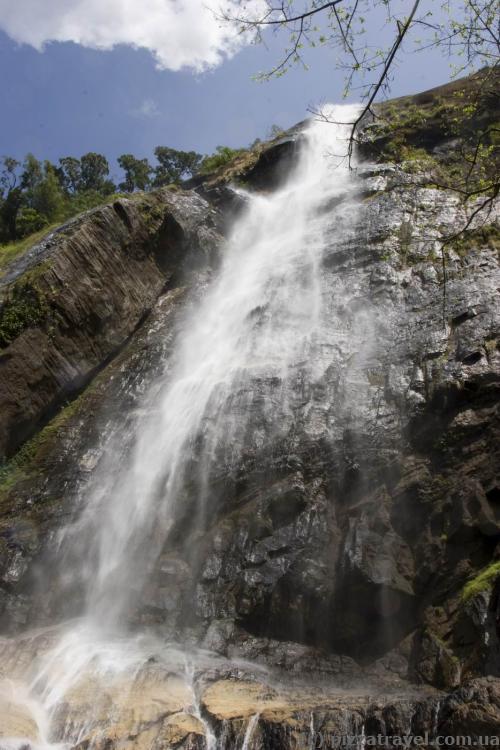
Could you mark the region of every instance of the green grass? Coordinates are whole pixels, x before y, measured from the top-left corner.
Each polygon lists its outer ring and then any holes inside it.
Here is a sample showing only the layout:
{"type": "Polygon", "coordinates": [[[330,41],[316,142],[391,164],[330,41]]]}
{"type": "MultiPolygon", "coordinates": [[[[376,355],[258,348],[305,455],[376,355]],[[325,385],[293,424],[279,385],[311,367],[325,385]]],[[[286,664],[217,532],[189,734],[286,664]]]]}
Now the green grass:
{"type": "MultiPolygon", "coordinates": [[[[25,329],[50,323],[51,307],[51,293],[46,284],[39,284],[39,279],[50,266],[50,258],[35,264],[8,287],[0,306],[0,350],[12,343],[25,329]]],[[[137,201],[150,235],[155,235],[165,215],[165,208],[158,198],[145,200],[144,192],[125,196],[137,201]]],[[[6,267],[14,258],[19,257],[61,223],[57,223],[19,241],[5,246],[0,246],[0,278],[2,273],[1,268],[6,267]]],[[[123,198],[123,194],[114,194],[111,201],[123,198]]],[[[105,203],[110,202],[109,197],[105,203]]]]}
{"type": "Polygon", "coordinates": [[[498,156],[498,111],[491,93],[498,83],[498,75],[491,69],[427,92],[409,97],[404,97],[376,105],[377,120],[366,130],[373,146],[371,153],[378,161],[393,161],[404,164],[405,172],[428,172],[429,186],[451,188],[461,186],[472,194],[477,190],[487,194],[494,190],[498,156]],[[458,139],[459,146],[436,152],[434,148],[437,144],[450,143],[450,139],[458,139]]]}
{"type": "Polygon", "coordinates": [[[282,138],[287,135],[287,131],[281,131],[278,135],[274,135],[270,140],[254,143],[250,147],[241,149],[228,149],[219,160],[217,155],[206,160],[199,173],[208,178],[208,184],[224,184],[230,182],[234,182],[238,184],[245,184],[245,174],[252,169],[266,149],[274,144],[282,138]]]}
{"type": "Polygon", "coordinates": [[[70,219],[75,217],[84,212],[113,202],[122,198],[132,198],[143,194],[116,193],[104,196],[100,195],[85,195],[76,197],[63,212],[58,220],[51,223],[40,230],[21,239],[6,244],[0,245],[0,278],[5,272],[6,267],[14,260],[22,255],[34,245],[40,241],[53,230],[57,228],[70,219]]]}
{"type": "Polygon", "coordinates": [[[461,595],[461,599],[463,603],[466,603],[479,594],[484,592],[488,592],[492,590],[495,581],[500,574],[500,561],[491,564],[479,573],[475,578],[471,580],[465,585],[461,595]]]}
{"type": "Polygon", "coordinates": [[[207,175],[233,162],[235,158],[239,157],[246,152],[246,149],[234,149],[227,147],[218,146],[216,152],[213,154],[204,158],[200,167],[199,173],[203,175],[207,175]]]}
{"type": "Polygon", "coordinates": [[[56,222],[22,239],[4,245],[0,245],[0,278],[5,273],[5,269],[8,265],[12,261],[23,254],[52,231],[59,226],[61,222],[56,222]]]}

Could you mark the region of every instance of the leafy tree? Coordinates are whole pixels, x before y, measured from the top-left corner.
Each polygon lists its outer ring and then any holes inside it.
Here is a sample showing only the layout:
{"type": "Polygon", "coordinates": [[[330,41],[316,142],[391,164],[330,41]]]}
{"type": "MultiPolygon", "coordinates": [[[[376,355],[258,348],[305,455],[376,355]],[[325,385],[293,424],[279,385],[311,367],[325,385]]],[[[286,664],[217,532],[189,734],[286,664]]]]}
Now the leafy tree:
{"type": "Polygon", "coordinates": [[[272,69],[259,75],[263,79],[283,75],[292,65],[297,63],[307,67],[304,55],[306,48],[326,46],[335,50],[337,69],[344,71],[346,94],[355,88],[365,102],[363,113],[367,112],[376,98],[390,90],[390,76],[397,61],[397,54],[403,52],[402,43],[412,30],[417,30],[423,37],[414,40],[416,45],[412,51],[434,47],[442,48],[446,55],[451,53],[464,59],[458,72],[498,63],[500,43],[497,20],[498,0],[462,0],[459,7],[448,0],[441,0],[431,8],[420,0],[409,1],[396,7],[387,0],[332,0],[328,3],[317,0],[289,0],[282,2],[263,0],[257,11],[248,9],[246,0],[235,0],[242,10],[238,14],[223,13],[221,19],[239,31],[253,34],[255,41],[262,42],[264,32],[270,29],[285,36],[282,55],[272,69]],[[386,47],[374,48],[367,38],[370,30],[380,27],[380,16],[385,15],[385,27],[393,32],[386,47]]]}
{"type": "Polygon", "coordinates": [[[31,191],[29,206],[49,222],[55,221],[63,216],[65,205],[64,196],[54,168],[50,162],[46,161],[43,167],[43,173],[41,178],[31,191]]]}
{"type": "Polygon", "coordinates": [[[108,198],[109,194],[104,194],[103,192],[95,191],[86,191],[80,192],[71,197],[67,211],[67,216],[73,216],[84,211],[87,211],[98,206],[103,204],[108,198]]]}
{"type": "Polygon", "coordinates": [[[109,196],[116,192],[116,186],[112,179],[105,179],[102,184],[99,192],[103,197],[109,196]]]}
{"type": "Polygon", "coordinates": [[[2,161],[3,161],[2,169],[0,173],[0,186],[2,193],[7,192],[15,188],[18,180],[18,176],[17,171],[20,166],[20,162],[11,157],[5,156],[2,161]]]}
{"type": "Polygon", "coordinates": [[[114,186],[110,181],[106,179],[109,174],[109,164],[105,156],[94,152],[90,152],[83,155],[80,160],[81,174],[79,186],[81,190],[94,190],[106,193],[114,191],[114,186]]]}
{"type": "Polygon", "coordinates": [[[41,163],[33,154],[29,153],[25,158],[23,165],[23,170],[21,176],[21,186],[23,190],[30,195],[43,178],[43,168],[41,163]]]}
{"type": "MultiPolygon", "coordinates": [[[[57,167],[48,161],[42,163],[32,154],[27,155],[22,165],[11,157],[4,157],[0,165],[0,242],[10,242],[39,230],[49,223],[67,218],[80,212],[101,204],[105,198],[116,190],[114,183],[108,178],[109,166],[105,157],[91,151],[80,159],[70,156],[61,158],[57,167]]],[[[136,181],[141,182],[140,173],[136,181]]]]}
{"type": "Polygon", "coordinates": [[[274,124],[269,128],[269,129],[267,137],[269,138],[267,139],[274,139],[283,136],[283,135],[285,131],[281,126],[274,124]]]}
{"type": "Polygon", "coordinates": [[[186,152],[173,149],[169,147],[161,146],[157,146],[154,152],[159,163],[155,170],[154,186],[158,187],[169,184],[178,184],[182,179],[192,175],[197,171],[202,161],[203,156],[193,151],[186,152]]]}
{"type": "Polygon", "coordinates": [[[20,162],[11,157],[5,156],[2,160],[2,168],[0,172],[0,241],[10,241],[15,239],[15,228],[16,216],[22,201],[22,192],[18,184],[19,179],[18,170],[20,166],[20,162]]]}
{"type": "Polygon", "coordinates": [[[44,228],[49,223],[46,217],[42,215],[32,207],[21,207],[17,214],[15,227],[17,238],[22,238],[27,236],[44,228]]]}
{"type": "Polygon", "coordinates": [[[1,205],[0,213],[2,236],[2,241],[12,241],[16,239],[16,223],[17,215],[22,205],[23,199],[22,189],[18,186],[11,188],[1,205]]]}
{"type": "Polygon", "coordinates": [[[77,193],[80,190],[82,181],[82,173],[80,160],[74,157],[68,156],[59,159],[60,169],[59,167],[60,181],[63,187],[68,193],[73,194],[77,193]]]}
{"type": "Polygon", "coordinates": [[[119,189],[125,192],[132,192],[135,190],[145,190],[151,185],[151,174],[153,170],[147,159],[138,159],[131,154],[122,154],[117,160],[119,165],[125,173],[125,180],[118,185],[119,189]]]}
{"type": "MultiPolygon", "coordinates": [[[[32,209],[38,214],[50,222],[62,217],[64,210],[64,195],[54,166],[47,160],[42,164],[33,154],[28,154],[23,164],[20,185],[22,193],[18,202],[19,208],[24,207],[32,209]]],[[[23,234],[27,224],[34,216],[29,214],[27,219],[23,219],[23,234]]]]}

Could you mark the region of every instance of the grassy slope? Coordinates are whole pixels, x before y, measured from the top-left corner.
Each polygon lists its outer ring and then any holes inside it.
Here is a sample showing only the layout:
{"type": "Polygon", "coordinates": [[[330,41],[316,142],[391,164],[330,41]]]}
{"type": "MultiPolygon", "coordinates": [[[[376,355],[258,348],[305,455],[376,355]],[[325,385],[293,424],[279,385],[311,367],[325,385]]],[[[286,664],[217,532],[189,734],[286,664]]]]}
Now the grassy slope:
{"type": "Polygon", "coordinates": [[[498,158],[498,131],[500,115],[497,93],[500,77],[498,71],[484,70],[475,74],[416,95],[397,98],[375,106],[375,121],[367,124],[362,134],[362,150],[382,161],[398,161],[427,158],[428,162],[451,168],[458,167],[458,161],[463,162],[468,139],[476,145],[478,134],[485,133],[484,144],[493,147],[491,158],[498,158]],[[454,140],[460,143],[459,148],[451,148],[446,154],[436,151],[436,146],[454,140]]]}
{"type": "Polygon", "coordinates": [[[21,256],[25,252],[59,226],[61,222],[56,222],[31,235],[20,240],[3,245],[0,245],[0,278],[4,274],[6,269],[10,262],[21,256]]]}

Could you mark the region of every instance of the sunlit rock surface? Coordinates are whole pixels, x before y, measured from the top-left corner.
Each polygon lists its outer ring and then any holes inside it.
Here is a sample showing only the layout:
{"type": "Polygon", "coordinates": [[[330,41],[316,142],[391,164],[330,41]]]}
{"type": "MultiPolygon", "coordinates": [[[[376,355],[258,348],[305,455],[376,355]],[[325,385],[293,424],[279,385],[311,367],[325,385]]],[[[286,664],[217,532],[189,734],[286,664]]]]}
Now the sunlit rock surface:
{"type": "Polygon", "coordinates": [[[281,671],[259,669],[246,662],[225,660],[201,651],[188,657],[175,649],[143,652],[143,660],[133,661],[118,674],[111,671],[110,653],[94,651],[94,661],[83,670],[58,704],[47,735],[45,718],[36,702],[28,699],[23,683],[34,653],[40,658],[57,634],[48,631],[16,643],[16,659],[12,641],[7,648],[1,644],[2,680],[0,686],[0,746],[12,747],[11,738],[23,738],[24,745],[38,747],[55,746],[64,739],[75,738],[69,746],[80,748],[185,748],[230,750],[234,748],[287,750],[315,747],[333,747],[343,738],[355,747],[362,747],[368,737],[376,739],[381,747],[388,737],[411,735],[424,738],[420,746],[429,747],[438,736],[468,734],[473,739],[496,736],[500,718],[500,696],[497,679],[487,678],[476,680],[444,697],[438,691],[413,687],[380,671],[376,676],[368,673],[340,686],[335,680],[304,674],[293,677],[281,671]]]}

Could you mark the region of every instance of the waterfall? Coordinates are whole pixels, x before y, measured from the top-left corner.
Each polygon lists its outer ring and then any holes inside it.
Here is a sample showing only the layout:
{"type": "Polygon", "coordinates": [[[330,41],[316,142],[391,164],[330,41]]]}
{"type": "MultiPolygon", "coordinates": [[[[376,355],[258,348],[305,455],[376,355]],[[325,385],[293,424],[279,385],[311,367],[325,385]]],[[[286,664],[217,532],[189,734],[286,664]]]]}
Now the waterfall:
{"type": "MultiPolygon", "coordinates": [[[[138,424],[135,447],[123,466],[113,456],[101,467],[95,489],[83,515],[66,540],[73,547],[75,534],[87,547],[87,616],[101,625],[115,626],[121,623],[168,536],[188,489],[194,501],[191,525],[203,522],[213,471],[220,465],[229,475],[245,449],[271,446],[287,433],[294,419],[291,401],[298,382],[311,384],[323,374],[319,333],[322,322],[322,257],[331,225],[325,220],[325,211],[352,189],[353,180],[345,157],[350,126],[316,122],[308,131],[299,161],[286,186],[271,195],[248,196],[248,209],[235,225],[226,247],[218,278],[185,322],[173,360],[144,403],[145,418],[138,424]],[[268,395],[259,426],[249,421],[256,400],[268,395]]],[[[346,106],[332,109],[331,120],[352,121],[355,109],[346,106]]]]}
{"type": "Polygon", "coordinates": [[[251,743],[254,733],[259,721],[260,715],[257,713],[252,716],[249,720],[246,728],[241,749],[242,750],[251,750],[251,743]]]}
{"type": "MultiPolygon", "coordinates": [[[[308,431],[328,430],[303,393],[321,378],[329,364],[324,332],[333,323],[325,318],[325,300],[330,291],[323,282],[323,255],[333,233],[351,225],[356,212],[353,200],[344,213],[331,210],[356,191],[356,182],[346,161],[347,142],[356,108],[344,106],[331,109],[331,120],[347,124],[314,123],[306,130],[297,163],[285,185],[270,195],[242,193],[247,205],[230,233],[219,269],[203,296],[186,314],[171,359],[144,399],[131,450],[124,451],[119,434],[89,484],[82,515],[65,530],[60,551],[72,563],[85,591],[85,610],[79,623],[69,624],[50,653],[36,666],[31,692],[51,718],[83,675],[115,676],[139,671],[145,663],[178,663],[178,674],[184,674],[185,657],[172,650],[166,656],[165,646],[139,630],[128,632],[125,625],[159,556],[173,537],[178,544],[179,518],[188,515],[190,532],[208,522],[215,479],[235,472],[244,452],[263,453],[289,434],[299,413],[308,431]]],[[[203,721],[191,674],[185,709],[203,721]]],[[[55,738],[59,741],[85,737],[86,723],[68,726],[67,736],[55,738]]],[[[258,716],[251,719],[243,745],[249,745],[258,716]]],[[[50,731],[43,729],[41,742],[55,741],[50,731]]]]}

